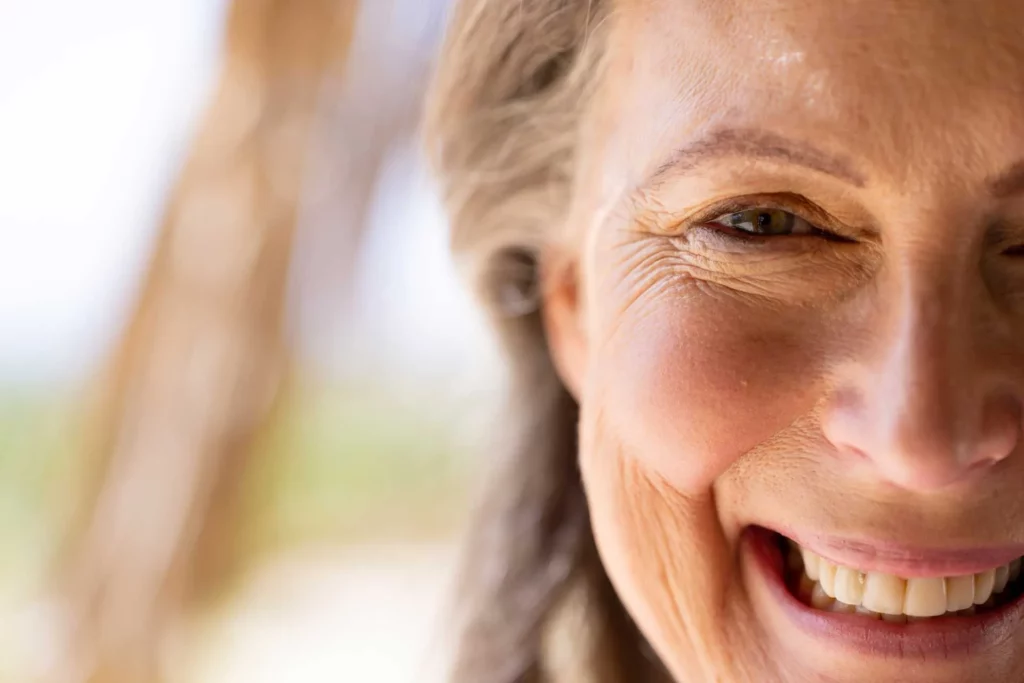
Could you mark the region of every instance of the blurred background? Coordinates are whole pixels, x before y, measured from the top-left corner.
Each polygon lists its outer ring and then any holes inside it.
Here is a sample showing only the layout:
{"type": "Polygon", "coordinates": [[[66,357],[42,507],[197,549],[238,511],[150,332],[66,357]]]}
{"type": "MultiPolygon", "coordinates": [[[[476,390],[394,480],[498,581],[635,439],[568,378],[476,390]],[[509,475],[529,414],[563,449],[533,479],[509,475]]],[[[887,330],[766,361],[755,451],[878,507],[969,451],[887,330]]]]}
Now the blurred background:
{"type": "Polygon", "coordinates": [[[445,611],[456,547],[493,402],[502,381],[493,345],[447,255],[445,222],[417,140],[422,99],[448,8],[441,0],[0,0],[0,446],[0,681],[80,683],[439,682],[444,669],[445,611]]]}

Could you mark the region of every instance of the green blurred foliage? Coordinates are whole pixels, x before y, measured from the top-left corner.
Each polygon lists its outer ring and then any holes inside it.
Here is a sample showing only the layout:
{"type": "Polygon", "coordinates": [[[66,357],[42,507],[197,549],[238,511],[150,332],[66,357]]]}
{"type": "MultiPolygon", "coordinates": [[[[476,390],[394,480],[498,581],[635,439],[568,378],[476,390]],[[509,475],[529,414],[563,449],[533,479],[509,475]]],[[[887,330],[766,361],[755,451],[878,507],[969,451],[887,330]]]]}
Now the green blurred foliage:
{"type": "MultiPolygon", "coordinates": [[[[469,468],[466,450],[450,420],[381,391],[332,388],[313,390],[308,388],[289,391],[259,444],[242,483],[237,549],[240,569],[269,554],[285,551],[291,546],[314,543],[335,544],[420,541],[449,536],[464,514],[469,468]]],[[[0,602],[28,598],[46,578],[74,497],[76,483],[82,481],[82,447],[74,402],[64,397],[8,391],[0,396],[0,602]]]]}
{"type": "Polygon", "coordinates": [[[62,506],[67,500],[62,494],[74,450],[76,426],[73,413],[68,403],[49,394],[10,390],[0,394],[0,602],[14,599],[33,589],[46,574],[47,564],[54,548],[61,517],[69,512],[62,506]]]}
{"type": "Polygon", "coordinates": [[[292,543],[309,541],[352,542],[417,540],[450,534],[464,509],[468,469],[466,451],[450,421],[422,405],[410,405],[387,392],[351,388],[291,392],[254,460],[246,486],[247,527],[250,549],[258,553],[292,543]]]}

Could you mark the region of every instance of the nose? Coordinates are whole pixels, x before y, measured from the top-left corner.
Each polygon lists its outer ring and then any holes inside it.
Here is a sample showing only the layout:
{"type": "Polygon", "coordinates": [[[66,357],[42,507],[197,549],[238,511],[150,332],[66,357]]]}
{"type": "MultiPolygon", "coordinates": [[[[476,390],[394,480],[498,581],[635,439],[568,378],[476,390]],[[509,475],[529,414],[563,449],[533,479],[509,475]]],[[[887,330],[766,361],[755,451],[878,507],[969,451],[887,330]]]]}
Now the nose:
{"type": "Polygon", "coordinates": [[[883,333],[866,335],[875,339],[839,383],[827,402],[822,424],[825,435],[841,454],[858,458],[881,479],[904,489],[919,492],[940,490],[971,478],[1008,457],[1016,449],[1020,435],[1021,405],[1011,383],[1005,382],[993,354],[980,350],[988,344],[984,325],[980,325],[967,297],[949,280],[928,286],[905,286],[884,317],[883,333]]]}

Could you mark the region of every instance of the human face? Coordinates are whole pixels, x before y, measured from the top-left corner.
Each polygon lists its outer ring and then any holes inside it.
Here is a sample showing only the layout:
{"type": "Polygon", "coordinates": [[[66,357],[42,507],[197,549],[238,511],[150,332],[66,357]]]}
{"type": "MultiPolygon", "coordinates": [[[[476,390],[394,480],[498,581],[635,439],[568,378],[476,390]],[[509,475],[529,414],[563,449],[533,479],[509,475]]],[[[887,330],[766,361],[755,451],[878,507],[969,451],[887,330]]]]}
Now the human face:
{"type": "Polygon", "coordinates": [[[547,268],[545,310],[555,362],[581,405],[581,465],[600,554],[619,595],[671,671],[680,681],[1024,681],[1024,609],[1019,582],[1007,577],[1024,550],[1024,459],[1020,442],[1024,351],[1024,3],[988,1],[618,0],[610,20],[607,71],[585,125],[578,186],[570,216],[572,269],[547,268]],[[799,542],[819,571],[785,561],[788,541],[799,542]],[[959,611],[987,595],[1005,579],[1008,584],[990,605],[959,611]],[[951,608],[960,612],[911,621],[879,611],[934,615],[951,608]],[[867,614],[846,614],[858,600],[867,614]]]}

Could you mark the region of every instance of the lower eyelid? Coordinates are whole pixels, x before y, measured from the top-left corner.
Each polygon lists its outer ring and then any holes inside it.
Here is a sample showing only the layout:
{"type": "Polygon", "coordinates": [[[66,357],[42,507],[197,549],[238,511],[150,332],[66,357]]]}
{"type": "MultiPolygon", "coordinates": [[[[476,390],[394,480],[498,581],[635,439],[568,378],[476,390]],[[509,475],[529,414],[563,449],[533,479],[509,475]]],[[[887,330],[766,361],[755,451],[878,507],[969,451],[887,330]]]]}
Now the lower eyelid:
{"type": "Polygon", "coordinates": [[[714,224],[703,223],[692,227],[688,232],[697,232],[697,238],[727,252],[732,251],[743,251],[751,249],[760,249],[772,241],[778,241],[777,237],[761,235],[714,224]]]}
{"type": "Polygon", "coordinates": [[[686,239],[686,233],[693,233],[696,240],[721,253],[739,256],[743,254],[775,252],[781,256],[789,253],[795,256],[800,254],[807,255],[818,249],[832,248],[843,243],[851,244],[856,241],[830,233],[823,235],[813,234],[763,235],[735,230],[705,223],[693,226],[678,238],[686,239]]]}
{"type": "Polygon", "coordinates": [[[777,235],[747,231],[718,223],[707,222],[698,224],[692,227],[702,229],[707,231],[739,240],[762,242],[774,241],[813,236],[809,233],[801,233],[777,235]]]}

